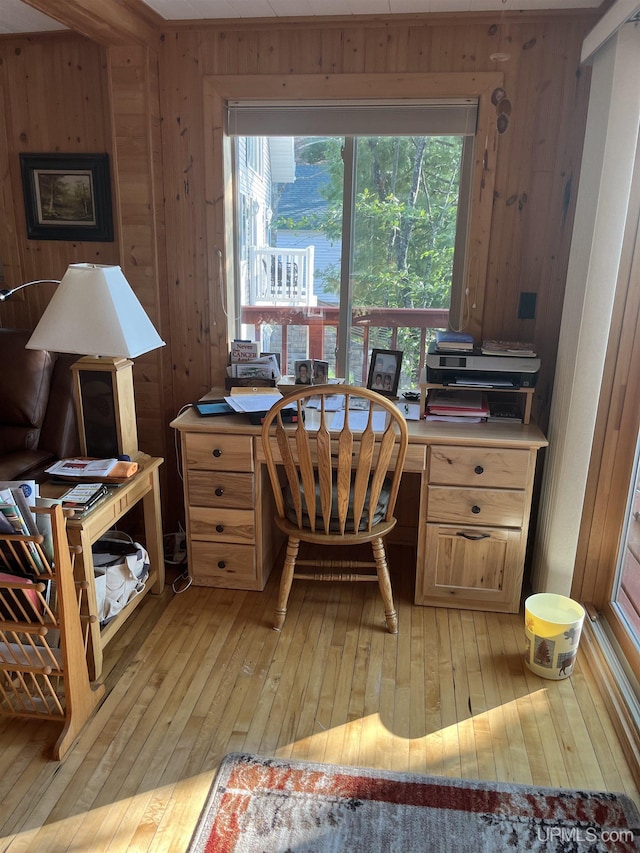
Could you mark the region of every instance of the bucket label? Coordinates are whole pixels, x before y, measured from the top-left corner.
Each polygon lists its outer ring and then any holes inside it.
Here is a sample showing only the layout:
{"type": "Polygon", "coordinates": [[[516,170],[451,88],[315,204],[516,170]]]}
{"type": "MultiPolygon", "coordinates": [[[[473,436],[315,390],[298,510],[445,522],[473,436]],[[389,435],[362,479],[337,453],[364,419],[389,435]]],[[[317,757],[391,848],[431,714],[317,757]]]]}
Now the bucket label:
{"type": "Polygon", "coordinates": [[[525,657],[530,669],[538,674],[549,678],[560,679],[567,677],[572,673],[577,654],[578,644],[580,637],[580,627],[572,626],[562,633],[552,637],[543,637],[531,631],[530,624],[526,624],[526,648],[525,657]]]}

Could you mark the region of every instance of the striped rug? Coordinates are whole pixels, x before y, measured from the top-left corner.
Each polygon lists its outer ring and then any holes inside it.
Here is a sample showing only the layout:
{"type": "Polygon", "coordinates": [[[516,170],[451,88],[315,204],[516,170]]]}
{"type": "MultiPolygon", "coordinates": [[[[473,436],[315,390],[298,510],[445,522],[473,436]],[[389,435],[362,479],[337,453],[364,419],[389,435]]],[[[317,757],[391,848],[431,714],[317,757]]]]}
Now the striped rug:
{"type": "Polygon", "coordinates": [[[266,758],[243,754],[226,755],[213,783],[189,847],[190,853],[349,853],[453,851],[477,853],[527,851],[586,853],[635,851],[640,849],[640,817],[633,801],[621,794],[533,787],[492,782],[471,781],[266,758]]]}

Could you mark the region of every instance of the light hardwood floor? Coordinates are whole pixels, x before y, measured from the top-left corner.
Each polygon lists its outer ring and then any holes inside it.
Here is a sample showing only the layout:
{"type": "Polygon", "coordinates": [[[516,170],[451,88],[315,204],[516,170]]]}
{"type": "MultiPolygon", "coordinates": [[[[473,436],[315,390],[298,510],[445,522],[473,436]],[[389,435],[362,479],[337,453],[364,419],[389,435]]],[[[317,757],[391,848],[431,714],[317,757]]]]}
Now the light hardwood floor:
{"type": "Polygon", "coordinates": [[[523,617],[413,606],[412,554],[397,548],[391,553],[392,575],[399,612],[399,635],[387,634],[379,592],[374,584],[330,585],[294,582],[284,629],[280,635],[270,629],[279,573],[273,574],[264,593],[194,588],[174,597],[169,587],[162,597],[148,596],[106,651],[107,697],[62,762],[47,761],[46,752],[56,733],[55,725],[4,719],[0,721],[0,849],[11,851],[184,851],[219,762],[226,753],[236,751],[434,774],[626,792],[640,803],[638,793],[595,682],[580,654],[572,678],[557,683],[535,677],[523,666],[523,617]]]}

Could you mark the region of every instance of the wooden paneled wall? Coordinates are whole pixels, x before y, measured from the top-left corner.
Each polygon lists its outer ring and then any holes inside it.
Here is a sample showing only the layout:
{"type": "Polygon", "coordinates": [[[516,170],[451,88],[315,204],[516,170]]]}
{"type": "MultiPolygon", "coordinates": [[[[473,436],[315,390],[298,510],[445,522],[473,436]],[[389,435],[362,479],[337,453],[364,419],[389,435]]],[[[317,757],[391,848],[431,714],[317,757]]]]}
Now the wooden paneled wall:
{"type": "MultiPolygon", "coordinates": [[[[8,287],[39,278],[60,278],[72,262],[119,263],[117,243],[84,243],[27,239],[19,159],[19,153],[58,153],[95,152],[111,154],[111,121],[107,82],[105,52],[94,43],[71,34],[28,38],[0,38],[0,102],[2,109],[0,128],[0,177],[3,207],[0,222],[0,259],[8,287]]],[[[33,328],[49,299],[53,287],[30,288],[25,295],[0,306],[0,326],[33,328]]]]}
{"type": "MultiPolygon", "coordinates": [[[[0,197],[3,211],[0,234],[0,259],[11,284],[44,275],[60,276],[70,261],[120,262],[168,346],[163,354],[145,364],[141,406],[146,449],[166,455],[165,524],[170,531],[182,504],[168,420],[181,406],[207,391],[226,363],[226,322],[220,297],[218,256],[207,210],[206,179],[206,164],[214,143],[205,133],[204,81],[226,75],[466,72],[502,71],[512,115],[494,153],[496,177],[481,336],[508,336],[535,340],[544,364],[534,406],[543,429],[548,416],[585,122],[590,74],[579,66],[580,46],[598,14],[569,11],[551,14],[423,16],[338,20],[177,25],[166,29],[148,49],[106,46],[69,34],[0,39],[0,93],[5,122],[0,131],[0,197]],[[117,237],[114,244],[74,244],[26,240],[17,152],[38,151],[108,151],[114,159],[117,237]],[[536,319],[517,320],[520,292],[536,293],[536,319]],[[499,50],[511,53],[509,61],[496,64],[489,56],[499,50]],[[122,102],[129,92],[135,102],[122,102]]],[[[44,291],[15,306],[0,306],[1,325],[35,325],[47,298],[44,291]]]]}
{"type": "Polygon", "coordinates": [[[203,131],[203,80],[211,76],[242,75],[445,72],[502,71],[512,110],[507,131],[501,136],[496,157],[496,184],[482,330],[483,337],[505,336],[536,340],[544,364],[535,406],[543,427],[547,417],[579,170],[589,74],[578,67],[581,42],[593,19],[569,13],[550,17],[522,16],[507,23],[493,16],[375,20],[362,23],[302,23],[229,26],[201,30],[187,27],[165,34],[160,52],[163,144],[167,232],[177,238],[167,241],[175,388],[185,388],[182,403],[207,389],[211,373],[227,358],[209,321],[220,317],[219,293],[207,287],[216,246],[205,230],[205,161],[213,143],[203,131]],[[520,292],[536,293],[536,320],[517,320],[520,292]],[[497,64],[489,56],[498,49],[510,51],[510,61],[497,64]]]}

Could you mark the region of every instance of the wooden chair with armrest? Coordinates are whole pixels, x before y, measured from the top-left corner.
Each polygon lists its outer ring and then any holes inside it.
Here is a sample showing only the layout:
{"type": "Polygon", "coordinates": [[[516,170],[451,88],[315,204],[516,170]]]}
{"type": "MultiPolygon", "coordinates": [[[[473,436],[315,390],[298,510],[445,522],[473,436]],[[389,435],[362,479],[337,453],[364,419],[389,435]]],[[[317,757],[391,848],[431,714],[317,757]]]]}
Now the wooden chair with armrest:
{"type": "Polygon", "coordinates": [[[284,623],[293,578],[330,581],[377,581],[383,599],[388,630],[397,634],[397,614],[394,604],[383,538],[395,527],[394,510],[408,442],[407,425],[397,406],[377,392],[352,386],[321,385],[301,388],[280,400],[267,412],[262,429],[262,443],[276,505],[276,524],[289,537],[274,622],[274,630],[280,630],[284,623]],[[353,546],[371,543],[373,561],[334,559],[297,559],[301,541],[316,546],[353,546]],[[364,431],[355,432],[347,416],[338,432],[329,428],[336,412],[327,410],[326,401],[329,396],[343,396],[345,414],[353,400],[364,400],[369,406],[364,431]],[[305,423],[303,406],[312,396],[319,399],[317,430],[305,423]],[[283,423],[282,410],[293,406],[297,407],[298,419],[295,427],[283,423]],[[374,412],[383,412],[385,424],[383,431],[374,429],[374,412]],[[296,571],[300,567],[314,567],[315,572],[296,571]]]}

